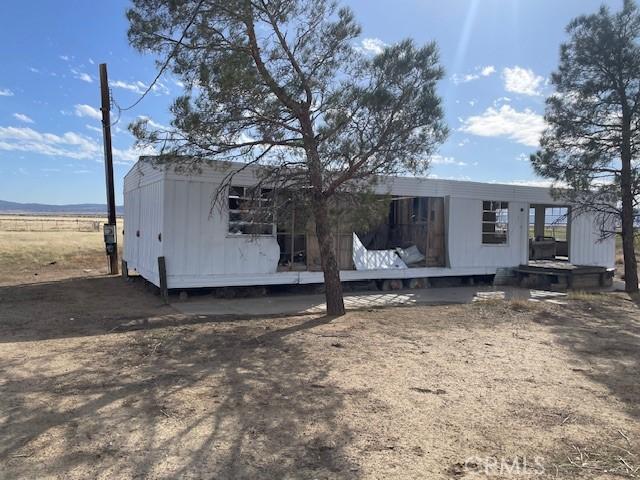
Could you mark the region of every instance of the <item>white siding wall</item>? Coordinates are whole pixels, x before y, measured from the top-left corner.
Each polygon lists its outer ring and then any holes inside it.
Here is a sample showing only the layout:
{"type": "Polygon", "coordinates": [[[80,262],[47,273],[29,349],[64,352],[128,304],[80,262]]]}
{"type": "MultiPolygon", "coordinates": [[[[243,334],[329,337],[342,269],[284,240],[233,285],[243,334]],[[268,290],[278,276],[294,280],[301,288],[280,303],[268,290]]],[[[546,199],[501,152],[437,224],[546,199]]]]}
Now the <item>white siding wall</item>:
{"type": "Polygon", "coordinates": [[[129,268],[136,270],[152,283],[159,285],[159,279],[157,258],[163,255],[163,246],[157,235],[162,234],[164,238],[163,227],[163,202],[164,182],[156,181],[152,183],[147,183],[124,193],[125,201],[125,223],[124,228],[125,234],[124,238],[125,246],[124,256],[129,268]]]}
{"type": "Polygon", "coordinates": [[[601,266],[611,268],[615,267],[615,237],[610,237],[605,239],[601,239],[599,230],[594,214],[583,213],[575,216],[571,220],[571,228],[569,248],[570,248],[570,260],[573,264],[580,265],[584,265],[601,266]]]}
{"type": "Polygon", "coordinates": [[[124,217],[125,221],[124,228],[124,247],[123,251],[124,259],[128,264],[132,269],[137,261],[138,255],[138,249],[139,243],[135,239],[135,231],[140,228],[139,221],[140,197],[139,190],[124,191],[124,217]]]}
{"type": "MultiPolygon", "coordinates": [[[[227,232],[227,212],[214,209],[210,217],[211,197],[216,186],[228,170],[221,167],[207,167],[197,176],[181,175],[168,170],[156,169],[141,161],[125,176],[125,260],[152,283],[158,284],[157,256],[165,255],[169,288],[286,283],[322,282],[321,272],[291,272],[275,273],[279,251],[275,237],[230,236],[227,232]],[[158,241],[158,233],[162,233],[162,242],[158,241]]],[[[389,181],[379,187],[380,192],[397,195],[446,196],[446,237],[449,268],[429,268],[407,271],[405,275],[430,276],[483,274],[494,273],[498,267],[514,267],[528,260],[529,203],[555,204],[547,189],[425,179],[402,178],[389,181]],[[509,201],[509,241],[507,245],[482,245],[482,204],[483,200],[509,201]]],[[[614,262],[614,244],[612,239],[601,242],[591,217],[584,215],[573,220],[570,243],[570,260],[574,263],[612,267],[614,262]]],[[[379,271],[375,272],[342,272],[345,280],[372,278],[400,278],[404,272],[379,271]]],[[[249,169],[236,176],[234,183],[241,185],[253,185],[255,174],[249,169]]]]}
{"type": "Polygon", "coordinates": [[[508,243],[504,245],[482,245],[482,200],[503,200],[499,198],[471,199],[450,197],[449,201],[448,224],[448,255],[451,268],[482,267],[514,267],[527,261],[528,204],[513,201],[509,202],[509,222],[508,243]]]}
{"type": "Polygon", "coordinates": [[[457,198],[478,199],[493,199],[508,201],[514,200],[522,202],[549,204],[561,203],[552,198],[549,188],[474,182],[438,179],[407,177],[399,177],[382,180],[376,187],[377,193],[390,193],[395,195],[440,196],[449,196],[457,198]]]}
{"type": "Polygon", "coordinates": [[[214,275],[237,274],[267,274],[276,272],[279,249],[276,237],[228,236],[227,223],[227,212],[216,207],[209,216],[212,198],[216,185],[212,182],[173,178],[165,180],[165,223],[164,254],[166,262],[169,289],[174,285],[181,285],[189,279],[214,275]]]}

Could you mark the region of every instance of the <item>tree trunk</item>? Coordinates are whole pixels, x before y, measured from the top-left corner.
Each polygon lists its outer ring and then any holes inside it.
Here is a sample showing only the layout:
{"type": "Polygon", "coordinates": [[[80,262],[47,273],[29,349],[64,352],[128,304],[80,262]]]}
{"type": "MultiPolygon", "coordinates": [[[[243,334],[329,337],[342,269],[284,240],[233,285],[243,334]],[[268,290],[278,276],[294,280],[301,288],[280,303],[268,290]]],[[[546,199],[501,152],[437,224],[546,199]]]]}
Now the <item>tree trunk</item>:
{"type": "Polygon", "coordinates": [[[631,145],[630,124],[625,121],[622,134],[623,139],[621,157],[621,188],[622,210],[622,236],[624,263],[625,285],[625,290],[629,293],[635,293],[639,291],[638,282],[637,262],[635,251],[634,210],[634,199],[632,186],[631,149],[631,145]]]}
{"type": "Polygon", "coordinates": [[[325,291],[327,310],[327,315],[336,316],[341,316],[345,314],[342,286],[336,256],[328,211],[328,198],[325,194],[323,180],[322,165],[317,148],[310,115],[307,111],[301,118],[301,124],[305,134],[305,147],[309,172],[309,178],[312,189],[311,198],[311,205],[315,222],[316,233],[319,245],[321,264],[324,275],[325,291]]]}
{"type": "Polygon", "coordinates": [[[326,199],[313,197],[313,209],[316,232],[319,244],[322,270],[324,274],[325,292],[327,311],[327,315],[334,316],[340,316],[345,314],[342,285],[339,274],[339,268],[337,263],[330,221],[328,216],[326,199]]]}
{"type": "Polygon", "coordinates": [[[627,179],[625,179],[625,170],[623,167],[621,180],[622,188],[622,238],[624,262],[625,290],[629,293],[634,293],[639,291],[638,280],[637,261],[635,251],[634,213],[633,210],[633,195],[631,185],[631,178],[630,169],[626,173],[627,179]]]}

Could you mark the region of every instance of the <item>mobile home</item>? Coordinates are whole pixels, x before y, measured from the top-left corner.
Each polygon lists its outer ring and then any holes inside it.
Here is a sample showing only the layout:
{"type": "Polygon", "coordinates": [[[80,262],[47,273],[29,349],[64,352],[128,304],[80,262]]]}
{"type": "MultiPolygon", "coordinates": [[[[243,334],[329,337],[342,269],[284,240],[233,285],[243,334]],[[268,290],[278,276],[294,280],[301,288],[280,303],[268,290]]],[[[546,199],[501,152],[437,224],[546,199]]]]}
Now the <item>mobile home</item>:
{"type": "MultiPolygon", "coordinates": [[[[553,198],[548,188],[409,177],[388,177],[378,183],[375,191],[389,200],[389,213],[379,227],[365,233],[341,230],[335,232],[335,249],[343,281],[399,279],[422,279],[432,277],[495,275],[498,271],[544,260],[611,270],[614,266],[614,238],[601,238],[594,216],[584,213],[574,216],[571,206],[553,198]]],[[[177,173],[173,168],[156,166],[147,158],[141,158],[124,178],[124,259],[129,267],[155,285],[160,286],[158,258],[164,257],[167,287],[171,289],[208,287],[323,283],[318,244],[312,228],[282,228],[277,220],[254,222],[243,216],[243,201],[256,182],[256,170],[244,169],[235,175],[231,187],[225,190],[223,208],[212,208],[212,196],[231,169],[241,170],[242,164],[209,162],[196,174],[177,173]]]]}

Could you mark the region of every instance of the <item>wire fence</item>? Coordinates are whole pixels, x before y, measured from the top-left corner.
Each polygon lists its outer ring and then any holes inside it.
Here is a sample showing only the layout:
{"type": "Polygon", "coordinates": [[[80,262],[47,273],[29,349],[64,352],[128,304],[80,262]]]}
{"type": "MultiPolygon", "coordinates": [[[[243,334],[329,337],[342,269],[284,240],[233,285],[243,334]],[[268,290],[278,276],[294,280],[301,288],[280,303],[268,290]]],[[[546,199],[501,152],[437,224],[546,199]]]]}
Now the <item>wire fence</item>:
{"type": "Polygon", "coordinates": [[[76,232],[97,232],[101,231],[104,220],[89,218],[76,217],[64,218],[24,217],[0,217],[0,231],[29,232],[63,231],[76,232]]]}

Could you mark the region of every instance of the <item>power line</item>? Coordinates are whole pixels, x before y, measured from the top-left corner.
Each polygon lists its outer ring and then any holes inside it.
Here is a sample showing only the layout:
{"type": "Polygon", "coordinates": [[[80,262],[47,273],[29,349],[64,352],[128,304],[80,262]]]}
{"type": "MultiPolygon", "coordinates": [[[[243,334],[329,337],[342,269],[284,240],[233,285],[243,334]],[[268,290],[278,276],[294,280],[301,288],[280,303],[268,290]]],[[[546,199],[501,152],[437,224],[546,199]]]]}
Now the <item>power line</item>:
{"type": "Polygon", "coordinates": [[[154,87],[168,67],[171,60],[177,52],[189,29],[195,21],[195,20],[204,0],[200,0],[196,6],[192,15],[189,21],[183,30],[179,39],[175,44],[172,50],[161,67],[156,76],[152,82],[135,102],[129,106],[125,108],[120,107],[113,96],[111,97],[118,112],[117,120],[114,122],[114,126],[119,120],[122,112],[130,110],[137,106],[147,95],[154,87]]]}

